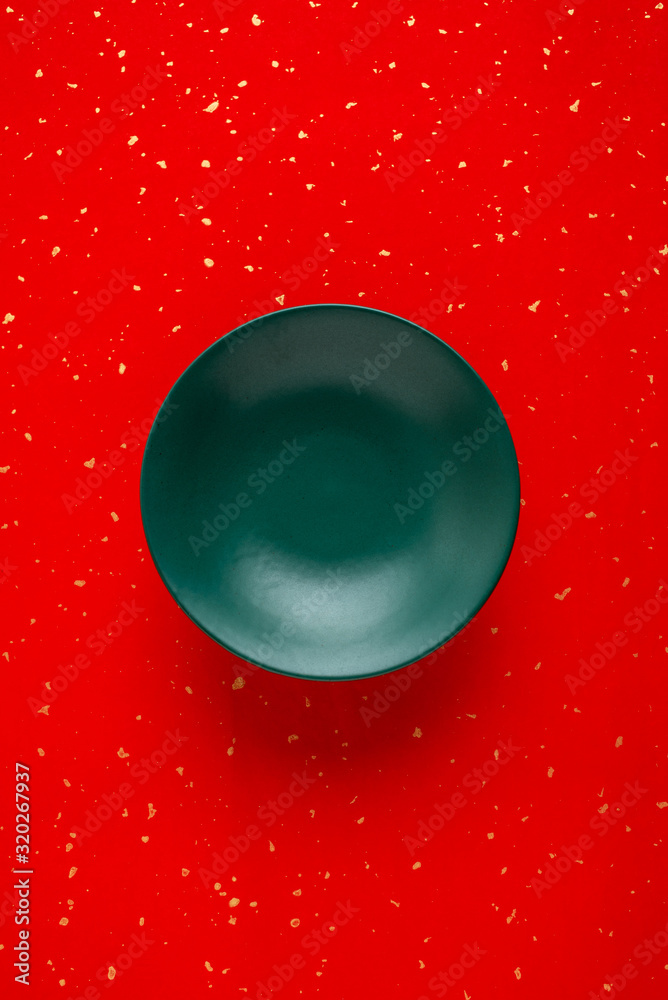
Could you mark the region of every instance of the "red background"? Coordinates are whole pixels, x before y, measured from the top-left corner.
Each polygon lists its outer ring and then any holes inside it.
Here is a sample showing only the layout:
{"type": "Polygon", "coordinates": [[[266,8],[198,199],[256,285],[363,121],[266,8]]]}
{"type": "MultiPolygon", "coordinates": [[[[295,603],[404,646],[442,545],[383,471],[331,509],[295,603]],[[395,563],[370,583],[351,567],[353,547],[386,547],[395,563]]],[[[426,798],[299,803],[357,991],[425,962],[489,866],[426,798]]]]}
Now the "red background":
{"type": "MultiPolygon", "coordinates": [[[[357,53],[341,49],[371,17],[364,4],[242,2],[219,15],[211,4],[104,4],[76,0],[50,17],[30,41],[10,42],[38,9],[20,2],[2,15],[4,121],[2,271],[5,434],[0,463],[7,501],[0,536],[3,676],[2,891],[14,884],[14,761],[30,765],[32,809],[31,979],[37,997],[119,996],[249,997],[296,953],[305,963],[279,992],[285,996],[432,998],[440,994],[428,983],[471,946],[486,953],[446,995],[457,998],[587,996],[633,961],[637,977],[623,980],[625,997],[665,997],[668,947],[644,966],[633,950],[666,927],[666,606],[636,629],[633,609],[651,599],[667,574],[662,430],[665,425],[665,275],[659,266],[625,298],[613,286],[656,251],[666,256],[665,8],[588,0],[553,18],[541,2],[410,3],[357,53]],[[137,500],[142,448],[127,448],[115,472],[69,512],[62,498],[118,449],[127,430],[146,421],[188,362],[280,289],[285,307],[318,302],[358,303],[407,316],[437,297],[447,278],[466,287],[453,311],[423,322],[473,364],[506,412],[521,463],[522,509],[516,548],[496,591],[471,626],[367,726],[361,713],[394,678],[351,683],[310,683],[256,670],[234,685],[241,664],[201,633],[171,601],[147,553],[137,500]],[[238,144],[267,126],[276,106],[295,118],[194,217],[180,215],[199,187],[237,155],[238,144]],[[626,781],[647,791],[549,890],[531,883],[622,794],[626,781]],[[530,222],[517,226],[527,200],[569,167],[570,154],[600,136],[607,118],[624,122],[619,136],[530,222]],[[124,267],[133,281],[40,370],[34,354],[124,267]],[[468,803],[412,856],[404,840],[460,789],[468,803]],[[254,821],[262,834],[212,886],[199,873],[254,821]],[[522,750],[475,795],[462,782],[508,738],[522,750]],[[269,828],[256,814],[304,771],[318,780],[269,828]],[[557,350],[608,294],[619,309],[562,361],[557,350]],[[133,797],[79,845],[71,834],[126,781],[133,797]],[[169,74],[125,120],[110,107],[157,65],[169,74]],[[133,599],[141,611],[100,657],[84,645],[133,599]],[[129,772],[177,729],[188,740],[142,785],[129,772]],[[60,179],[53,166],[107,115],[115,128],[60,179]],[[441,125],[448,135],[430,159],[396,184],[388,174],[441,125]],[[500,85],[457,129],[444,125],[445,116],[491,73],[500,85]],[[357,912],[315,956],[300,942],[349,901],[357,912]],[[566,680],[619,630],[628,641],[573,692],[566,680]],[[309,256],[324,233],[337,245],[315,272],[290,287],[280,276],[309,256]],[[106,969],[142,931],[153,944],[112,981],[106,969]],[[579,491],[628,448],[631,465],[603,490],[579,491]],[[585,513],[545,545],[538,536],[577,500],[585,513]],[[92,662],[59,693],[45,687],[83,651],[92,662]]],[[[18,929],[5,913],[0,929],[2,993],[20,995],[12,964],[18,929]]]]}

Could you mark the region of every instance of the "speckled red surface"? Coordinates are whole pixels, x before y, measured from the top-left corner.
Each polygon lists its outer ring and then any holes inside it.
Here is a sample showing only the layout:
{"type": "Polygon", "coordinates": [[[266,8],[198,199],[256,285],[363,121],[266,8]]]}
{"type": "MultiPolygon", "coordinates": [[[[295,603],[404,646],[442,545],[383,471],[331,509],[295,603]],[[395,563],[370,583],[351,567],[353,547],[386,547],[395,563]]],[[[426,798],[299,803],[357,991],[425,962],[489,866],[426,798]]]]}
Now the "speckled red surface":
{"type": "Polygon", "coordinates": [[[2,326],[4,438],[1,447],[2,718],[0,971],[2,996],[31,995],[14,980],[14,765],[19,760],[31,768],[30,978],[33,997],[187,997],[460,998],[665,997],[668,962],[665,836],[667,606],[653,598],[668,574],[665,544],[665,291],[666,246],[665,5],[582,2],[560,8],[539,2],[376,5],[334,3],[90,4],[8,6],[3,16],[2,326]],[[137,497],[143,442],[154,408],[192,358],[255,311],[322,301],[364,304],[420,319],[475,366],[506,412],[521,463],[523,505],[516,548],[499,586],[469,629],[383,701],[393,677],[346,684],[305,682],[246,668],[199,631],[172,602],[147,554],[137,497]],[[431,305],[448,281],[459,291],[449,313],[431,305]],[[325,262],[308,262],[321,240],[328,246],[325,262]]]}

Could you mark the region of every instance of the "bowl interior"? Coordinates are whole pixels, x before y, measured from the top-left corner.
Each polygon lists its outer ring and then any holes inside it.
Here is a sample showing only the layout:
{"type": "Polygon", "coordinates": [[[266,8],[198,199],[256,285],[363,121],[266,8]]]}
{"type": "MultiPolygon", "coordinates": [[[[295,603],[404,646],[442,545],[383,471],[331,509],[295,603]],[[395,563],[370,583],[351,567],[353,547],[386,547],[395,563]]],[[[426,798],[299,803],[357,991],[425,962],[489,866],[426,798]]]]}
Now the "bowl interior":
{"type": "Polygon", "coordinates": [[[324,679],[370,676],[413,662],[450,638],[474,615],[496,584],[510,553],[520,504],[517,462],[510,432],[489,389],[459,355],[427,331],[390,314],[354,306],[322,305],[280,310],[217,341],[184,372],[167,397],[149,436],[142,470],[141,505],[149,548],[167,587],[185,612],[218,642],[245,659],[280,672],[324,679]]]}

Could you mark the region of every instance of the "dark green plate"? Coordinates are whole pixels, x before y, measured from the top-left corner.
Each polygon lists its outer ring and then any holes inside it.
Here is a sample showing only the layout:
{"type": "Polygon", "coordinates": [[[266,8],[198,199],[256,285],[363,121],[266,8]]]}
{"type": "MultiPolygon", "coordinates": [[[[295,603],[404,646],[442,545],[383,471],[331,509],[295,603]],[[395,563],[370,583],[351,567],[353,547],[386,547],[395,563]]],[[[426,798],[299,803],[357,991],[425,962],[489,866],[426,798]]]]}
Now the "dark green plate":
{"type": "Polygon", "coordinates": [[[519,512],[519,470],[510,431],[490,391],[467,363],[440,339],[410,322],[382,311],[354,306],[324,304],[281,310],[236,330],[214,343],[189,366],[172,388],[155,421],[146,446],[141,477],[141,509],[149,550],[169,591],[188,616],[213,639],[245,660],[281,673],[317,679],[350,679],[384,673],[415,661],[450,639],[482,606],[499,579],[512,549],[519,512]]]}

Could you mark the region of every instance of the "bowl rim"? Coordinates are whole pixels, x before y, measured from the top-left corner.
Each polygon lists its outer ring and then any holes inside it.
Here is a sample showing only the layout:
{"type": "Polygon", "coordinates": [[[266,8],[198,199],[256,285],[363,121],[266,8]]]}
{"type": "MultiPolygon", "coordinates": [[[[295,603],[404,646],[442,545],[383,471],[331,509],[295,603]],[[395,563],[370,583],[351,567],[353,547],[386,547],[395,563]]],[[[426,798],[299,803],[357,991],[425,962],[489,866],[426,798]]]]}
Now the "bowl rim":
{"type": "Polygon", "coordinates": [[[218,645],[245,662],[280,675],[297,679],[330,682],[357,681],[390,674],[420,661],[453,640],[476,616],[488,600],[500,582],[510,559],[517,535],[521,505],[521,483],[515,443],[506,418],[496,398],[480,375],[462,355],[444,340],[410,319],[388,311],[352,303],[321,302],[277,309],[241,324],[215,340],[190,362],[169,389],[155,417],[145,443],[140,473],[139,496],[140,516],[145,539],[154,567],[168,592],[177,605],[194,624],[218,645]],[[147,458],[152,443],[155,444],[155,428],[160,423],[159,418],[171,395],[197,364],[208,354],[221,345],[226,338],[249,326],[255,325],[259,328],[268,319],[275,316],[320,308],[345,308],[387,316],[409,325],[436,341],[455,356],[471,373],[493,400],[505,423],[514,459],[513,476],[516,496],[515,515],[504,553],[500,558],[496,577],[472,612],[458,624],[454,630],[447,633],[435,644],[415,658],[368,673],[333,675],[299,673],[278,668],[251,657],[226,644],[183,605],[167,582],[151,546],[147,529],[144,505],[147,480],[147,458]]]}

